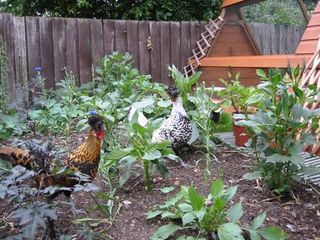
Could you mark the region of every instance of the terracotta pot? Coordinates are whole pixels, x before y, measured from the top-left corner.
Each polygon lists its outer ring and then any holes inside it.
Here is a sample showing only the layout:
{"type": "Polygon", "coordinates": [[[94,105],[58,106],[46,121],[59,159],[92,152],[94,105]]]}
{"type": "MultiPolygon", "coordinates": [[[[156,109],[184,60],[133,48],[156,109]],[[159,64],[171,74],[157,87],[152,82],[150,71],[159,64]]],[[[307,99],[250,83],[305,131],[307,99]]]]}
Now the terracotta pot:
{"type": "Polygon", "coordinates": [[[233,131],[235,138],[235,145],[239,147],[241,146],[245,146],[245,145],[248,141],[250,138],[250,137],[246,132],[246,130],[244,126],[238,126],[234,124],[233,127],[233,131]]]}

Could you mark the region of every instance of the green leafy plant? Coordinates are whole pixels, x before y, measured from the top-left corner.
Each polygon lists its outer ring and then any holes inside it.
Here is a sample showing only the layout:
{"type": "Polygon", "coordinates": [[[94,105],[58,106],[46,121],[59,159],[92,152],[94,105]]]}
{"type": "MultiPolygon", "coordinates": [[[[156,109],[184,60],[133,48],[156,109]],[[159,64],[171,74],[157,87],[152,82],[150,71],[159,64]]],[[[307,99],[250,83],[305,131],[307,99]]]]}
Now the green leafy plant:
{"type": "Polygon", "coordinates": [[[183,103],[187,110],[189,108],[188,97],[188,95],[191,91],[193,86],[197,83],[201,76],[202,72],[197,72],[192,75],[193,76],[187,77],[186,77],[173,65],[174,66],[170,67],[169,68],[170,75],[173,80],[175,85],[176,85],[179,90],[183,103]]]}
{"type": "Polygon", "coordinates": [[[194,104],[195,108],[194,110],[188,111],[193,120],[196,124],[199,131],[199,137],[201,141],[205,147],[206,151],[206,162],[205,179],[208,180],[210,174],[209,167],[213,157],[216,161],[217,159],[211,151],[217,149],[214,143],[211,139],[214,131],[217,125],[210,117],[212,111],[217,111],[220,107],[216,104],[211,101],[211,96],[208,95],[204,84],[200,84],[193,95],[188,97],[188,100],[194,104]]]}
{"type": "Polygon", "coordinates": [[[228,72],[228,80],[220,79],[219,79],[224,86],[223,90],[217,92],[217,95],[223,99],[226,106],[230,106],[232,107],[234,112],[237,113],[241,113],[246,114],[250,111],[249,106],[255,107],[256,104],[259,103],[258,92],[260,91],[253,87],[246,87],[241,84],[239,78],[240,80],[240,73],[237,73],[234,78],[230,72],[228,72]]]}
{"type": "Polygon", "coordinates": [[[131,174],[133,165],[136,161],[137,162],[142,165],[144,170],[144,175],[146,190],[151,192],[152,188],[152,182],[151,176],[155,170],[159,170],[162,175],[168,174],[168,170],[165,164],[164,158],[176,160],[176,157],[173,153],[170,142],[154,143],[151,141],[154,130],[158,128],[162,120],[163,119],[157,119],[143,124],[139,119],[139,115],[138,110],[133,116],[128,125],[129,133],[129,143],[127,148],[123,149],[116,148],[110,153],[106,157],[107,159],[115,161],[119,161],[119,166],[125,168],[125,172],[123,176],[120,177],[120,185],[123,185],[129,178],[131,174]]]}
{"type": "Polygon", "coordinates": [[[173,197],[168,199],[164,204],[160,205],[154,210],[150,210],[147,214],[147,220],[159,216],[163,219],[169,219],[175,223],[164,225],[157,229],[151,238],[152,240],[167,239],[178,231],[189,228],[198,230],[198,237],[190,239],[199,239],[200,236],[205,237],[213,234],[218,236],[220,240],[244,240],[243,234],[247,231],[252,239],[259,239],[263,238],[268,240],[285,239],[286,235],[280,228],[271,226],[265,227],[261,227],[266,217],[266,213],[264,212],[258,215],[248,226],[239,224],[239,221],[244,213],[240,202],[228,207],[228,203],[234,196],[237,190],[237,186],[225,187],[221,179],[218,179],[212,182],[210,189],[210,194],[206,197],[198,194],[195,188],[183,186],[179,192],[173,197]]]}
{"type": "Polygon", "coordinates": [[[250,128],[257,138],[260,143],[255,149],[263,152],[265,157],[259,160],[257,172],[253,175],[263,177],[270,188],[279,193],[286,193],[291,190],[292,182],[292,177],[297,176],[298,174],[309,170],[304,164],[303,158],[299,155],[303,150],[305,146],[314,142],[314,137],[312,133],[309,129],[317,129],[319,125],[320,114],[319,109],[312,110],[304,105],[313,102],[317,93],[315,86],[310,86],[304,90],[299,87],[302,71],[298,66],[297,68],[288,69],[288,72],[283,76],[279,70],[270,70],[268,76],[261,70],[257,70],[258,75],[262,81],[257,87],[263,92],[259,97],[263,103],[263,107],[255,114],[251,120],[240,121],[239,123],[250,128]],[[300,135],[299,139],[296,135],[300,135]]]}

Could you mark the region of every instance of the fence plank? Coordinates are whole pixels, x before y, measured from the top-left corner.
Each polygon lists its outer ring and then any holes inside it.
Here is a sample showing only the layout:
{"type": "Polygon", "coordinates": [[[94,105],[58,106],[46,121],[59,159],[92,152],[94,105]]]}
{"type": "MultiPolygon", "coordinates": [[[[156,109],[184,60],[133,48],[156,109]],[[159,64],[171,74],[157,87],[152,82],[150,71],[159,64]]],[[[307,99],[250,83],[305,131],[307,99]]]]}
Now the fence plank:
{"type": "Polygon", "coordinates": [[[34,68],[38,66],[41,66],[40,53],[40,49],[39,28],[39,18],[37,17],[27,17],[26,20],[26,25],[27,53],[28,73],[28,78],[29,80],[33,78],[34,77],[36,72],[35,72],[34,68]]]}
{"type": "Polygon", "coordinates": [[[27,97],[26,92],[23,92],[24,87],[27,86],[28,81],[27,60],[27,55],[26,48],[27,44],[26,41],[25,22],[25,18],[23,17],[15,17],[13,18],[14,28],[14,41],[15,49],[14,47],[15,59],[15,72],[16,80],[15,82],[20,90],[22,94],[18,94],[18,91],[16,91],[16,102],[19,102],[21,100],[27,101],[27,97]]]}
{"type": "Polygon", "coordinates": [[[90,23],[91,34],[91,38],[92,58],[92,63],[94,66],[95,67],[97,66],[104,55],[103,39],[102,22],[101,20],[91,20],[90,23]]]}
{"type": "Polygon", "coordinates": [[[170,39],[171,55],[171,59],[170,63],[175,65],[180,71],[182,71],[181,56],[181,49],[180,30],[180,23],[178,22],[170,22],[170,33],[171,41],[170,39]]]}
{"type": "Polygon", "coordinates": [[[55,80],[54,76],[55,76],[53,65],[54,66],[53,44],[52,25],[52,19],[50,18],[42,18],[39,20],[40,42],[40,56],[41,66],[43,70],[42,73],[46,78],[45,84],[46,88],[55,88],[55,80]]]}
{"type": "Polygon", "coordinates": [[[161,82],[166,84],[169,85],[171,84],[171,80],[168,75],[168,66],[170,63],[170,23],[168,22],[160,22],[160,36],[161,48],[160,46],[161,52],[161,66],[160,64],[161,72],[161,82]]]}
{"type": "Polygon", "coordinates": [[[200,24],[201,23],[197,22],[194,21],[190,23],[191,31],[190,31],[191,47],[193,50],[196,46],[196,42],[201,39],[200,36],[200,24]]]}
{"type": "Polygon", "coordinates": [[[79,59],[79,43],[78,28],[78,24],[77,19],[73,18],[71,18],[66,21],[66,53],[67,69],[73,73],[76,79],[77,83],[77,85],[80,85],[80,80],[79,59]]]}
{"type": "Polygon", "coordinates": [[[151,76],[152,74],[153,81],[160,82],[161,82],[161,71],[160,67],[161,63],[160,58],[161,51],[160,44],[160,23],[158,22],[150,22],[150,33],[152,46],[151,55],[151,76]]]}
{"type": "Polygon", "coordinates": [[[89,82],[92,76],[91,69],[92,71],[91,60],[91,56],[90,27],[90,20],[88,19],[78,19],[78,24],[79,44],[79,60],[80,78],[80,82],[83,83],[89,82]]]}
{"type": "Polygon", "coordinates": [[[52,27],[53,40],[54,56],[54,76],[55,82],[58,82],[64,78],[64,69],[66,66],[66,47],[65,26],[65,19],[61,18],[53,18],[52,27]]]}
{"type": "Polygon", "coordinates": [[[115,21],[111,20],[103,20],[103,24],[104,42],[104,50],[105,55],[109,55],[110,54],[115,50],[114,45],[114,30],[115,32],[114,25],[115,21]]]}
{"type": "Polygon", "coordinates": [[[139,25],[138,21],[129,20],[128,22],[127,20],[127,34],[128,48],[128,52],[133,56],[134,64],[133,64],[135,68],[139,69],[139,29],[139,25]]]}
{"type": "Polygon", "coordinates": [[[191,50],[191,37],[190,26],[190,22],[184,21],[182,22],[181,23],[181,32],[180,30],[181,36],[181,63],[182,67],[186,65],[188,57],[190,57],[192,53],[191,50]]]}
{"type": "Polygon", "coordinates": [[[140,72],[143,74],[150,74],[150,52],[147,47],[147,40],[150,35],[149,27],[149,23],[146,21],[140,21],[139,24],[139,56],[140,68],[140,72]]]}
{"type": "Polygon", "coordinates": [[[123,53],[127,51],[127,28],[126,21],[122,20],[117,20],[119,21],[115,21],[115,47],[116,51],[122,52],[123,53]]]}
{"type": "Polygon", "coordinates": [[[2,19],[3,25],[3,35],[4,45],[6,50],[6,54],[8,66],[8,81],[7,85],[8,91],[9,101],[12,102],[15,98],[15,85],[14,81],[15,77],[15,68],[14,64],[15,58],[13,48],[14,50],[14,31],[12,31],[13,27],[13,16],[10,14],[4,14],[2,19]]]}

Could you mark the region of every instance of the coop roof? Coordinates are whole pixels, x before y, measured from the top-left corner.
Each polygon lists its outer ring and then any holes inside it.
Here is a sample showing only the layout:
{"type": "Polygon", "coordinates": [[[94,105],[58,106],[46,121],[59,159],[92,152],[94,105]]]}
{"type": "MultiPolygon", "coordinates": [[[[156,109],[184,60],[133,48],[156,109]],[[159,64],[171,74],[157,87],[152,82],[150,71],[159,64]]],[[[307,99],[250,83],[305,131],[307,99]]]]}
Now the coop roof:
{"type": "Polygon", "coordinates": [[[320,1],[319,1],[313,13],[305,31],[303,35],[300,43],[296,50],[295,54],[300,55],[313,55],[317,46],[318,39],[320,36],[320,1]]]}

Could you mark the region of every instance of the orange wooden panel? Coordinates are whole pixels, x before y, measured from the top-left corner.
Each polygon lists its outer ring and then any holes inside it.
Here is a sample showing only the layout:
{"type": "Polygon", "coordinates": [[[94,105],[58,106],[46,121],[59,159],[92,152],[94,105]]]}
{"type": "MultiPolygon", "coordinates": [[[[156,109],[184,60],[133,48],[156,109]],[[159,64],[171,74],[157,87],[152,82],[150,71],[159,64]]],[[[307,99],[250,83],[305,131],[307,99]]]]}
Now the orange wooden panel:
{"type": "Polygon", "coordinates": [[[290,64],[291,66],[295,66],[299,64],[301,66],[309,60],[305,56],[289,55],[264,55],[262,56],[243,56],[221,57],[209,57],[203,58],[200,62],[200,66],[205,67],[225,67],[227,66],[243,68],[273,68],[271,67],[280,68],[286,68],[290,64]]]}
{"type": "Polygon", "coordinates": [[[320,11],[320,1],[319,1],[314,11],[314,13],[319,13],[320,11]]]}
{"type": "Polygon", "coordinates": [[[320,35],[320,23],[319,26],[317,26],[309,27],[305,32],[302,37],[301,41],[306,40],[315,40],[313,39],[317,40],[320,35]]]}
{"type": "Polygon", "coordinates": [[[222,8],[232,5],[246,1],[244,0],[224,0],[222,6],[221,5],[222,8]]]}
{"type": "Polygon", "coordinates": [[[314,40],[301,41],[301,42],[298,47],[295,53],[296,54],[310,54],[312,55],[315,51],[317,46],[317,42],[318,42],[316,39],[314,40]]]}
{"type": "Polygon", "coordinates": [[[308,27],[313,26],[319,26],[320,24],[320,13],[314,13],[311,17],[311,18],[308,24],[308,27]]]}

